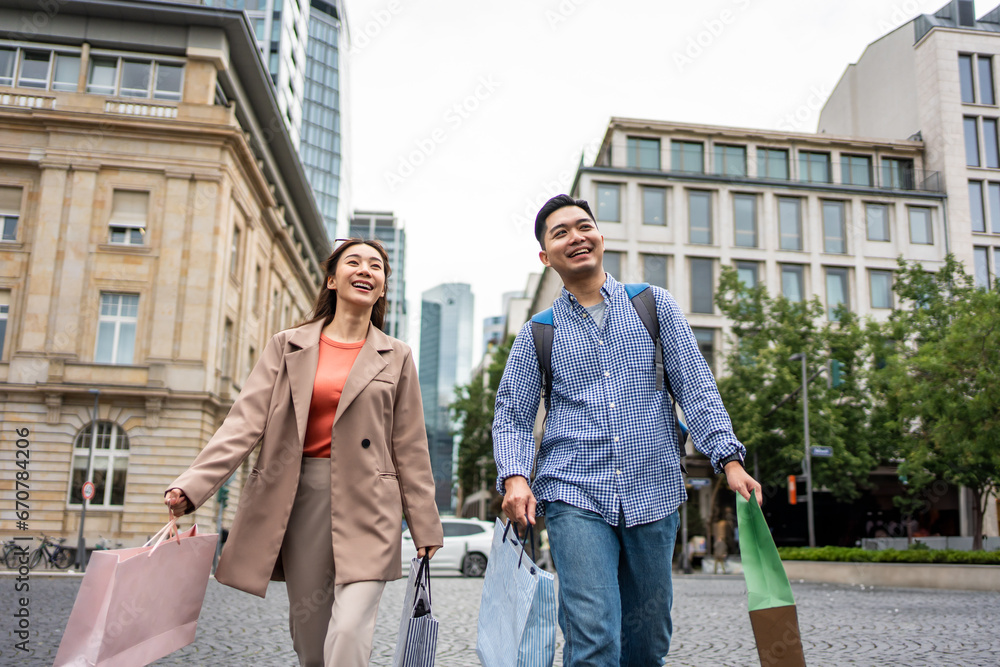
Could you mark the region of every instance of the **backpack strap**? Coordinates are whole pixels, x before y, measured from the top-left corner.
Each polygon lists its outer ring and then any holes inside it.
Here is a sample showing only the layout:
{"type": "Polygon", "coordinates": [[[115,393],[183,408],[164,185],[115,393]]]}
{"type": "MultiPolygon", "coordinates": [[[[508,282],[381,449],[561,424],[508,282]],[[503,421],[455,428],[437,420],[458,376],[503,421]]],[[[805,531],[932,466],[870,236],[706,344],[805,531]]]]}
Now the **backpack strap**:
{"type": "MultiPolygon", "coordinates": [[[[625,284],[626,290],[633,306],[652,339],[655,347],[656,391],[663,391],[665,375],[662,347],[659,334],[659,322],[656,309],[655,298],[649,284],[645,283],[625,284]]],[[[667,380],[668,393],[673,397],[673,393],[667,380]]]]}
{"type": "Polygon", "coordinates": [[[546,418],[550,405],[550,399],[552,387],[552,351],[554,335],[553,309],[550,308],[537,314],[531,318],[531,328],[533,341],[542,377],[542,396],[545,402],[546,418]]]}

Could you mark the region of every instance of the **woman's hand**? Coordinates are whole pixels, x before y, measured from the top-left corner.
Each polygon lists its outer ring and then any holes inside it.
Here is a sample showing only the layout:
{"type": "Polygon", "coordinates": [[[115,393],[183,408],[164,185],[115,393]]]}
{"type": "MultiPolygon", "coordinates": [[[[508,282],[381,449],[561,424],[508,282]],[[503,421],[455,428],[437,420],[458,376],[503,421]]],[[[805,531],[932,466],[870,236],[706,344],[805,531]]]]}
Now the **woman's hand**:
{"type": "Polygon", "coordinates": [[[422,558],[426,555],[427,559],[432,559],[434,555],[441,547],[435,546],[431,546],[433,547],[418,548],[417,553],[418,558],[422,558]]]}
{"type": "Polygon", "coordinates": [[[163,502],[167,505],[170,512],[174,517],[181,517],[186,513],[189,505],[186,497],[180,489],[172,488],[165,493],[163,502]]]}

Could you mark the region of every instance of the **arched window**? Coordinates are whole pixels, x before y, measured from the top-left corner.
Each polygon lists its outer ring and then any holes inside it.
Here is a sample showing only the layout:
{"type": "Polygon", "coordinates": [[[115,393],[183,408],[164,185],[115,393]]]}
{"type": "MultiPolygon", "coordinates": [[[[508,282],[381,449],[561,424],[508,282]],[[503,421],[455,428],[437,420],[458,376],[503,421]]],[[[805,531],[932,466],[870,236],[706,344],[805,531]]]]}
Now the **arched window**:
{"type": "Polygon", "coordinates": [[[92,423],[85,426],[77,435],[74,442],[72,480],[69,497],[69,503],[79,505],[83,502],[82,485],[89,480],[95,484],[95,494],[88,504],[92,506],[122,506],[124,502],[128,463],[129,443],[127,435],[118,424],[108,421],[99,421],[95,432],[92,423]],[[90,450],[93,442],[93,460],[90,462],[90,450]]]}

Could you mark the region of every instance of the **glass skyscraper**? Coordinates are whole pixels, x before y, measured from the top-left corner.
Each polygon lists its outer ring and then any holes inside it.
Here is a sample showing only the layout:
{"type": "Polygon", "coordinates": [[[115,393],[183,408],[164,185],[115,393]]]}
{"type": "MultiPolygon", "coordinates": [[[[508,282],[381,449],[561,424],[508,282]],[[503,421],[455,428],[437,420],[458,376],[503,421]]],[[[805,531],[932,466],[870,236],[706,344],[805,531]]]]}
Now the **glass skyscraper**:
{"type": "Polygon", "coordinates": [[[402,340],[407,341],[407,315],[405,283],[406,268],[405,231],[399,225],[397,220],[392,212],[355,211],[352,217],[348,236],[379,240],[386,249],[392,274],[389,278],[387,289],[387,308],[383,330],[389,335],[402,340]]]}

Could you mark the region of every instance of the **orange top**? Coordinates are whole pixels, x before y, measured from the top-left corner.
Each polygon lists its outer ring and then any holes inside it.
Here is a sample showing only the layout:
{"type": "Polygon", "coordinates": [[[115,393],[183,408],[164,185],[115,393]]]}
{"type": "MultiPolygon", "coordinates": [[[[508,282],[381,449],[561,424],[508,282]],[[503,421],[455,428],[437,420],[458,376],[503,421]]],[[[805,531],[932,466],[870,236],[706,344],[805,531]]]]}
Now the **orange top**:
{"type": "Polygon", "coordinates": [[[303,451],[303,457],[330,458],[331,453],[332,429],[342,392],[353,365],[365,341],[354,343],[338,343],[322,334],[320,338],[319,358],[310,407],[303,451]]]}

